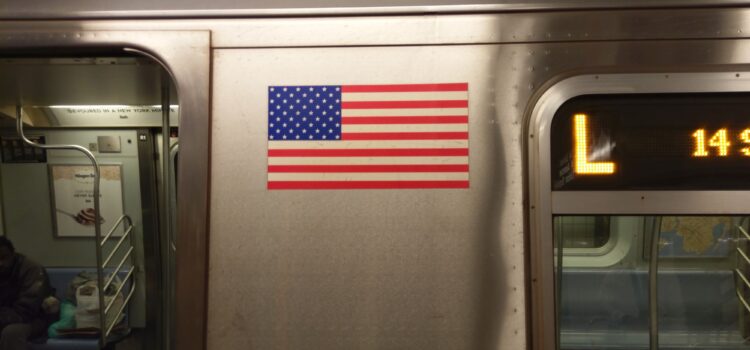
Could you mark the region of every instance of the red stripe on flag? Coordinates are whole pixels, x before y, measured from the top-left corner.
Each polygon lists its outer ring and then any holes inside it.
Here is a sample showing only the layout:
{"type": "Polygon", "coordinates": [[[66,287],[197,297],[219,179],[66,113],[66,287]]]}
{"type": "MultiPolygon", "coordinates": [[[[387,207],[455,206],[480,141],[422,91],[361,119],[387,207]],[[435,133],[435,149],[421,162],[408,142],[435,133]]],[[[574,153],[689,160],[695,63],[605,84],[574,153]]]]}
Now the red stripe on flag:
{"type": "Polygon", "coordinates": [[[367,173],[371,172],[382,173],[409,172],[468,172],[468,164],[422,164],[416,165],[411,164],[407,165],[268,165],[268,173],[367,173]]]}
{"type": "Polygon", "coordinates": [[[428,148],[393,149],[272,149],[268,150],[268,157],[376,157],[421,156],[468,156],[468,148],[428,148]]]}
{"type": "Polygon", "coordinates": [[[424,101],[351,101],[349,102],[341,101],[341,109],[385,109],[408,108],[464,108],[468,107],[468,100],[426,100],[424,101]]]}
{"type": "Polygon", "coordinates": [[[393,117],[342,117],[341,121],[342,123],[351,125],[356,124],[462,124],[468,124],[468,116],[438,116],[440,117],[432,116],[395,116],[393,117]]]}
{"type": "Polygon", "coordinates": [[[413,92],[436,91],[468,91],[468,83],[444,83],[442,84],[411,84],[389,85],[354,85],[342,86],[342,92],[346,93],[349,92],[413,92]]]}
{"type": "Polygon", "coordinates": [[[469,181],[268,181],[268,189],[410,189],[433,188],[469,188],[469,181]]]}
{"type": "Polygon", "coordinates": [[[468,139],[468,132],[394,132],[390,133],[386,132],[378,133],[342,133],[342,140],[464,140],[468,139]]]}

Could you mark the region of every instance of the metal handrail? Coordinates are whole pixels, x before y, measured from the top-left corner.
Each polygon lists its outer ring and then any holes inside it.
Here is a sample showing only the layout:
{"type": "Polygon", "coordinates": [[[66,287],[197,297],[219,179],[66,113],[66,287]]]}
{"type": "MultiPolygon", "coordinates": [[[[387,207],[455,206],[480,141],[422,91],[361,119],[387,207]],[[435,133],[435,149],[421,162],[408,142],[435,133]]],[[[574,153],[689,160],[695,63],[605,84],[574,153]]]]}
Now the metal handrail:
{"type": "MultiPolygon", "coordinates": [[[[115,246],[103,263],[102,266],[104,266],[108,265],[111,260],[119,249],[126,238],[129,237],[131,232],[134,226],[130,226],[125,232],[115,246]]],[[[132,246],[132,241],[131,244],[132,246]]]]}
{"type": "Polygon", "coordinates": [[[120,251],[126,239],[129,239],[129,243],[128,248],[116,267],[112,272],[101,290],[100,295],[103,295],[110,286],[125,264],[129,258],[131,263],[129,271],[118,287],[113,297],[102,310],[105,316],[102,323],[102,333],[105,339],[109,336],[116,325],[135,292],[136,284],[134,274],[137,270],[137,266],[133,260],[134,242],[134,238],[131,233],[134,227],[132,223],[132,219],[127,215],[122,215],[116,222],[114,226],[98,246],[99,249],[103,249],[105,243],[121,224],[125,223],[125,231],[112,249],[110,253],[99,269],[104,270],[115,255],[120,251]],[[130,291],[115,315],[111,324],[107,324],[107,317],[112,307],[128,281],[130,281],[130,291]]]}
{"type": "MultiPolygon", "coordinates": [[[[102,264],[102,252],[99,243],[101,240],[101,220],[99,219],[101,214],[100,199],[100,172],[99,165],[93,153],[83,146],[70,144],[54,145],[47,145],[39,144],[28,139],[24,133],[23,128],[22,108],[20,104],[16,106],[16,127],[18,135],[24,143],[36,148],[45,149],[72,150],[81,152],[88,158],[93,167],[94,174],[93,193],[94,209],[96,220],[94,220],[94,225],[96,248],[97,276],[97,286],[100,292],[98,293],[100,325],[100,329],[104,329],[105,323],[105,314],[102,305],[104,305],[103,284],[104,282],[102,264]]],[[[99,342],[102,349],[106,343],[106,335],[101,331],[99,342]]]]}
{"type": "Polygon", "coordinates": [[[132,221],[129,216],[125,215],[122,215],[115,223],[114,225],[101,241],[100,246],[102,246],[103,247],[112,234],[116,231],[120,224],[127,220],[128,222],[128,226],[132,227],[132,221]]]}
{"type": "Polygon", "coordinates": [[[744,306],[749,313],[750,311],[750,306],[743,296],[742,296],[740,291],[736,289],[735,291],[737,295],[738,298],[744,306]]]}
{"type": "Polygon", "coordinates": [[[750,305],[744,296],[744,290],[750,289],[750,281],[741,270],[741,265],[743,260],[750,267],[750,258],[741,248],[741,239],[740,232],[744,238],[744,239],[750,241],[750,235],[742,226],[743,219],[740,224],[736,225],[737,233],[735,241],[737,245],[735,249],[738,254],[742,259],[737,258],[734,272],[737,276],[744,283],[744,287],[735,283],[735,292],[738,299],[744,307],[746,311],[750,313],[750,305]]]}

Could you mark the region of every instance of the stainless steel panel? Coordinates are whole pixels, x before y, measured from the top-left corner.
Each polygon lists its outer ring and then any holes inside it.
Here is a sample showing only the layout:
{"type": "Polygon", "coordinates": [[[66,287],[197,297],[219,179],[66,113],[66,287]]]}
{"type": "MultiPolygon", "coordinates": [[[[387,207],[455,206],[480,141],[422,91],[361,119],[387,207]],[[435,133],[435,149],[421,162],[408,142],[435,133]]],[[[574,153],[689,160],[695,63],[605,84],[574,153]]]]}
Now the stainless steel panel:
{"type": "Polygon", "coordinates": [[[97,136],[97,143],[99,152],[104,153],[121,153],[121,140],[119,136],[97,136]]]}
{"type": "Polygon", "coordinates": [[[212,34],[212,47],[217,48],[336,46],[455,44],[482,43],[531,43],[630,40],[745,38],[750,34],[750,8],[713,8],[628,10],[624,11],[567,11],[516,13],[401,16],[267,18],[247,19],[190,19],[51,21],[5,21],[0,23],[0,29],[14,29],[23,31],[62,30],[210,30],[212,34]]]}
{"type": "Polygon", "coordinates": [[[216,0],[209,2],[199,0],[179,1],[157,1],[139,0],[123,2],[103,2],[92,0],[81,0],[50,3],[42,0],[7,0],[0,19],[23,19],[118,18],[148,17],[152,18],[179,17],[236,17],[269,16],[311,16],[366,14],[408,14],[518,11],[602,9],[667,8],[703,7],[710,6],[740,6],[750,4],[745,0],[633,0],[625,2],[618,0],[565,0],[561,1],[549,0],[526,1],[518,0],[473,0],[469,1],[449,0],[387,0],[375,2],[367,0],[348,1],[338,0],[320,0],[314,1],[288,0],[241,2],[230,0],[216,0]]]}
{"type": "Polygon", "coordinates": [[[211,236],[210,249],[208,349],[249,349],[522,349],[526,347],[523,230],[523,202],[520,115],[495,104],[506,91],[507,76],[496,74],[506,63],[499,60],[500,46],[471,46],[215,50],[212,140],[211,236]],[[362,190],[266,191],[267,143],[267,86],[281,84],[460,82],[469,82],[471,188],[466,190],[362,190]]]}

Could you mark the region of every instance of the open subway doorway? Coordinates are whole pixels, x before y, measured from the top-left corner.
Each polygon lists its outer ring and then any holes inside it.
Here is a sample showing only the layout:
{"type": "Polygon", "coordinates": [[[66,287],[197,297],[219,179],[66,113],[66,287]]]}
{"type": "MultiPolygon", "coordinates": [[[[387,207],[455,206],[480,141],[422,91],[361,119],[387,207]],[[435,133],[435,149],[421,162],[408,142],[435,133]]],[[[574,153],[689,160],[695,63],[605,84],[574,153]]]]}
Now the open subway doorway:
{"type": "MultiPolygon", "coordinates": [[[[167,33],[153,33],[136,44],[91,43],[93,37],[117,41],[117,33],[88,37],[86,32],[73,35],[44,37],[55,48],[29,47],[19,34],[13,43],[5,42],[0,52],[0,71],[6,82],[0,89],[0,134],[3,158],[0,167],[2,210],[2,234],[14,241],[18,250],[46,268],[57,297],[65,303],[63,310],[73,310],[75,326],[63,322],[59,334],[73,335],[75,339],[36,339],[48,346],[57,342],[77,341],[76,348],[151,349],[185,348],[174,343],[179,338],[201,347],[205,281],[205,237],[208,147],[208,45],[205,33],[171,35],[167,33]],[[178,299],[174,292],[181,279],[175,275],[183,275],[182,287],[192,292],[178,299]],[[193,40],[197,46],[185,45],[173,49],[175,39],[193,40]],[[191,191],[178,197],[192,202],[185,206],[176,200],[181,187],[191,191]],[[181,311],[191,315],[191,321],[175,324],[181,311]],[[186,264],[177,263],[178,249],[185,248],[186,264]],[[177,337],[180,329],[199,328],[185,337],[177,337]],[[172,45],[150,49],[170,37],[172,45]],[[190,102],[185,107],[179,103],[184,91],[190,102]],[[101,293],[101,304],[85,301],[101,293]],[[187,168],[191,176],[182,181],[176,180],[187,168]],[[54,145],[76,146],[79,150],[53,148],[54,145]],[[63,38],[80,38],[80,46],[63,38]],[[98,181],[94,173],[91,159],[96,160],[98,181]],[[176,229],[186,227],[193,239],[176,229]],[[93,190],[93,182],[99,183],[98,197],[93,190]],[[91,318],[79,316],[86,307],[91,318]],[[177,167],[177,148],[183,154],[177,167]],[[79,325],[96,329],[81,332],[79,325]],[[187,225],[177,224],[183,218],[189,218],[187,225]],[[80,338],[96,334],[93,341],[80,338]],[[183,132],[191,136],[178,141],[183,132]],[[190,306],[181,309],[180,302],[190,306]]],[[[138,41],[142,33],[127,39],[138,41]]]]}

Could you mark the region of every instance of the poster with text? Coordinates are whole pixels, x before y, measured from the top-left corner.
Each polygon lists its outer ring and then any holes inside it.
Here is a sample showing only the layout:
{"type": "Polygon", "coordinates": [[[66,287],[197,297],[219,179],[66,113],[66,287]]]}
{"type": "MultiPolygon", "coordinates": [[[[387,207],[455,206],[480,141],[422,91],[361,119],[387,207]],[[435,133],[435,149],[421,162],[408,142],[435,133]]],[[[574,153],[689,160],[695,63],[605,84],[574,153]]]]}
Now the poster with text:
{"type": "MultiPolygon", "coordinates": [[[[96,214],[94,208],[94,200],[93,187],[95,175],[91,165],[63,165],[57,164],[49,166],[53,199],[53,214],[55,225],[55,234],[59,237],[95,237],[95,230],[96,214]]],[[[100,165],[100,201],[101,213],[100,217],[102,238],[108,233],[123,214],[122,181],[121,165],[100,165]]],[[[112,236],[119,236],[123,234],[122,225],[120,225],[112,236]]]]}

